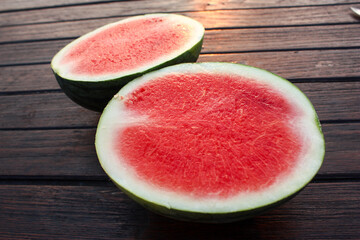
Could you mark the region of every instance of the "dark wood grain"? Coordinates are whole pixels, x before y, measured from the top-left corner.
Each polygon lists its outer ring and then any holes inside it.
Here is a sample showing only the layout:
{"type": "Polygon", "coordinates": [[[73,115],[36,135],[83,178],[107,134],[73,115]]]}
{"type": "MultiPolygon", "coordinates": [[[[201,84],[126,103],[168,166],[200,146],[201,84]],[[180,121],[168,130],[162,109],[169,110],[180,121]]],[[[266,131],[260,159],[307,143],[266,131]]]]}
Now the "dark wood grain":
{"type": "Polygon", "coordinates": [[[67,6],[71,6],[75,4],[90,4],[99,1],[93,0],[62,0],[52,1],[34,0],[30,1],[24,0],[2,0],[0,7],[0,11],[23,11],[31,9],[48,8],[52,7],[67,6]]]}
{"type": "MultiPolygon", "coordinates": [[[[63,178],[70,179],[107,179],[98,162],[94,147],[95,129],[60,129],[56,130],[32,130],[0,131],[1,136],[0,141],[0,175],[4,178],[25,177],[46,178],[59,179],[63,178]]],[[[343,178],[347,173],[350,177],[360,174],[360,166],[358,161],[360,153],[360,123],[352,123],[350,124],[324,124],[322,125],[326,143],[326,151],[324,163],[319,173],[321,178],[327,177],[327,175],[337,175],[343,178]]]]}
{"type": "MultiPolygon", "coordinates": [[[[181,14],[188,16],[202,23],[207,29],[212,28],[227,28],[277,26],[286,26],[320,24],[329,24],[334,23],[339,24],[357,22],[357,20],[349,14],[349,5],[340,5],[338,6],[324,6],[310,7],[288,8],[243,9],[237,10],[224,10],[212,11],[190,12],[182,12],[181,14]]],[[[123,19],[125,17],[114,17],[112,18],[97,19],[82,21],[60,22],[42,24],[38,24],[4,27],[0,28],[0,42],[20,41],[24,41],[40,39],[49,39],[71,37],[82,35],[90,31],[103,25],[123,19]]],[[[353,6],[360,6],[360,4],[355,4],[353,6]]]]}
{"type": "Polygon", "coordinates": [[[30,91],[50,89],[58,89],[60,88],[53,74],[51,69],[50,64],[42,64],[38,65],[18,66],[4,67],[0,68],[0,92],[30,91]]]}
{"type": "Polygon", "coordinates": [[[341,50],[321,50],[299,51],[286,51],[264,52],[255,52],[226,54],[202,54],[199,58],[198,62],[233,62],[262,68],[277,74],[288,79],[308,79],[308,80],[316,78],[335,78],[356,77],[360,77],[360,49],[351,49],[349,50],[343,49],[341,50]]]}
{"type": "Polygon", "coordinates": [[[204,40],[204,46],[202,50],[203,53],[224,52],[253,51],[279,50],[286,49],[322,48],[355,47],[359,47],[360,39],[360,35],[352,33],[355,29],[359,29],[359,26],[355,25],[337,25],[333,26],[316,26],[294,27],[281,27],[265,28],[243,29],[215,30],[207,31],[204,40]]]}
{"type": "Polygon", "coordinates": [[[101,186],[62,186],[4,185],[0,186],[0,204],[1,214],[0,235],[6,239],[18,239],[22,238],[41,239],[65,239],[222,239],[352,239],[358,239],[358,230],[360,226],[360,209],[358,203],[360,199],[360,184],[356,182],[346,182],[342,183],[331,183],[311,184],[297,196],[289,202],[261,216],[248,220],[229,224],[211,225],[182,222],[164,218],[149,212],[135,203],[111,185],[101,186]]]}
{"type": "MultiPolygon", "coordinates": [[[[314,81],[318,78],[335,78],[360,77],[360,50],[349,49],[351,50],[323,50],[301,51],[262,52],[255,52],[228,54],[201,54],[198,62],[234,62],[258,67],[266,69],[288,79],[308,79],[308,81],[314,81]]],[[[13,66],[0,68],[0,92],[31,91],[53,89],[60,89],[54,77],[49,64],[41,64],[39,65],[13,66]]]]}
{"type": "Polygon", "coordinates": [[[16,12],[5,12],[1,13],[0,22],[0,26],[5,26],[14,25],[64,21],[84,19],[134,15],[150,13],[165,12],[205,11],[260,8],[265,8],[301,6],[318,6],[330,4],[353,3],[359,3],[355,1],[337,1],[333,0],[325,1],[325,0],[313,2],[308,0],[298,1],[292,1],[288,0],[284,1],[277,0],[267,1],[238,1],[234,0],[230,1],[179,1],[175,0],[161,1],[117,1],[100,4],[89,4],[76,6],[76,2],[71,0],[72,7],[58,7],[62,4],[68,4],[70,1],[64,0],[47,3],[46,2],[40,3],[38,0],[31,3],[33,1],[24,1],[17,3],[19,1],[14,1],[9,5],[10,0],[6,0],[0,9],[4,11],[8,9],[43,8],[46,6],[57,6],[56,8],[38,9],[24,11],[19,14],[16,12]]]}
{"type": "Polygon", "coordinates": [[[100,115],[99,113],[88,110],[74,103],[62,93],[43,93],[41,94],[2,96],[0,99],[0,111],[3,115],[2,121],[0,123],[0,128],[29,128],[33,127],[37,128],[42,127],[62,127],[95,126],[100,115]]]}
{"type": "MultiPolygon", "coordinates": [[[[17,128],[29,128],[60,127],[95,126],[100,114],[83,108],[74,103],[62,93],[54,93],[46,93],[23,95],[17,95],[1,96],[0,101],[0,111],[2,114],[2,120],[0,123],[0,128],[10,129],[17,128]]],[[[329,120],[360,120],[360,114],[360,82],[341,82],[315,83],[300,83],[296,84],[309,98],[312,102],[319,116],[320,120],[324,121],[329,120]]]]}
{"type": "Polygon", "coordinates": [[[323,174],[340,174],[346,177],[348,173],[348,178],[356,176],[360,178],[360,166],[359,162],[360,150],[360,123],[345,123],[343,124],[323,124],[323,129],[326,145],[326,149],[325,160],[322,168],[320,172],[323,174]]]}
{"type": "Polygon", "coordinates": [[[351,15],[350,6],[360,7],[360,2],[355,0],[256,0],[223,0],[219,1],[179,0],[160,1],[146,0],[131,1],[63,0],[54,1],[34,0],[2,0],[0,6],[0,239],[192,239],[274,239],[278,240],[319,239],[343,239],[358,240],[360,235],[360,107],[360,42],[359,19],[351,15]],[[49,63],[54,54],[75,38],[102,25],[122,19],[128,16],[157,12],[174,12],[194,18],[203,23],[206,28],[205,41],[199,61],[236,62],[266,69],[291,80],[310,98],[319,114],[326,142],[326,151],[324,163],[314,180],[296,197],[289,202],[261,216],[248,220],[231,224],[213,225],[188,223],[167,219],[149,212],[128,198],[111,183],[98,162],[94,145],[96,127],[100,114],[85,109],[75,104],[63,94],[53,76],[49,63]]]}
{"type": "MultiPolygon", "coordinates": [[[[201,0],[193,1],[180,1],[171,0],[166,2],[171,3],[168,5],[164,2],[157,3],[156,7],[160,9],[162,4],[164,4],[162,8],[168,9],[168,6],[175,6],[179,8],[192,9],[204,8],[206,6],[208,10],[221,9],[246,8],[278,7],[291,6],[301,6],[305,5],[309,6],[314,5],[342,4],[357,3],[357,0],[317,0],[316,2],[309,0],[299,0],[295,1],[287,0],[272,0],[244,1],[230,0],[218,2],[208,2],[204,4],[201,0]]],[[[84,4],[99,3],[99,1],[93,0],[62,0],[52,1],[34,0],[30,1],[24,0],[2,0],[2,4],[0,6],[0,11],[25,10],[41,8],[48,8],[61,6],[66,7],[72,6],[78,4],[84,4]]],[[[154,5],[154,1],[148,0],[141,1],[138,1],[140,5],[145,6],[150,10],[154,5]]],[[[125,1],[121,4],[131,9],[135,3],[128,3],[125,1]]],[[[100,6],[106,6],[104,3],[100,6]]]]}
{"type": "MultiPolygon", "coordinates": [[[[340,48],[359,47],[353,51],[360,52],[360,34],[353,34],[359,29],[358,25],[349,25],[321,26],[291,27],[257,28],[251,29],[238,29],[212,30],[206,31],[204,41],[202,52],[205,53],[241,52],[256,51],[280,50],[322,48],[340,48]]],[[[3,55],[0,59],[0,65],[6,65],[45,62],[49,62],[56,53],[72,40],[66,40],[42,41],[0,45],[0,51],[3,55]]]]}
{"type": "Polygon", "coordinates": [[[60,130],[38,130],[16,131],[1,131],[1,144],[0,149],[1,155],[0,160],[0,176],[27,176],[40,177],[64,178],[91,177],[91,178],[100,176],[104,179],[106,179],[105,175],[100,166],[97,159],[94,143],[95,139],[95,129],[62,129],[60,130]]]}

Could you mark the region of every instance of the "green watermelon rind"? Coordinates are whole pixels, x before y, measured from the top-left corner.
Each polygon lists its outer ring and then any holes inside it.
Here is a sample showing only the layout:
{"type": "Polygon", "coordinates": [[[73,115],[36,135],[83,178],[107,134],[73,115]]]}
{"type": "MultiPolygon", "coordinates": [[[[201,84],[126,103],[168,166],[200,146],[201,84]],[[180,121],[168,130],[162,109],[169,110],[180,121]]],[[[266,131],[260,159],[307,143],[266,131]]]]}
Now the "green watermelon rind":
{"type": "Polygon", "coordinates": [[[192,222],[211,223],[227,223],[244,220],[255,217],[264,213],[278,206],[279,206],[293,198],[305,188],[307,184],[306,184],[298,191],[276,202],[266,205],[252,209],[249,209],[244,211],[211,213],[199,212],[186,211],[173,208],[169,208],[149,201],[137,196],[117,183],[117,182],[110,177],[113,183],[130,198],[145,208],[153,212],[162,216],[171,218],[177,220],[192,222]]]}
{"type": "Polygon", "coordinates": [[[190,49],[186,51],[180,55],[168,61],[163,63],[141,72],[138,72],[107,81],[96,81],[98,82],[90,81],[79,81],[67,79],[62,77],[53,70],[53,72],[60,86],[66,95],[75,102],[80,105],[88,109],[96,111],[101,112],[114,95],[124,86],[128,83],[134,79],[143,75],[146,73],[163,68],[169,66],[181,63],[185,63],[196,62],[200,53],[203,41],[203,37],[201,40],[190,49]]]}
{"type": "MultiPolygon", "coordinates": [[[[211,223],[227,223],[249,219],[265,213],[281,205],[290,200],[300,193],[312,180],[312,179],[306,183],[295,192],[292,193],[280,200],[263,206],[243,211],[211,213],[197,212],[186,211],[173,208],[169,208],[155,203],[142,198],[134,194],[130,191],[119,184],[107,174],[114,184],[129,197],[136,202],[142,206],[150,211],[165,217],[168,217],[177,220],[192,222],[211,223]]],[[[322,135],[321,128],[317,115],[315,121],[318,125],[318,128],[322,135]]],[[[324,156],[323,154],[322,161],[323,163],[324,156]]],[[[103,168],[105,172],[107,171],[103,168]]]]}
{"type": "MultiPolygon", "coordinates": [[[[244,210],[228,212],[202,212],[190,211],[168,207],[148,200],[138,196],[118,183],[108,174],[101,161],[99,154],[98,156],[100,164],[113,183],[129,197],[145,208],[157,214],[177,220],[193,222],[214,223],[226,223],[243,220],[255,217],[264,213],[290,200],[298,194],[312,181],[319,169],[315,172],[311,179],[310,179],[302,185],[297,187],[297,190],[290,193],[282,198],[264,205],[244,210]]],[[[273,73],[263,69],[242,64],[232,63],[225,63],[228,64],[234,64],[263,71],[271,74],[290,85],[304,96],[312,110],[314,115],[314,122],[318,130],[323,141],[323,150],[322,155],[319,159],[320,162],[319,167],[320,168],[323,163],[325,152],[325,142],[318,116],[313,105],[307,96],[295,85],[289,81],[273,73]]],[[[98,126],[100,126],[102,121],[102,117],[100,117],[98,126]]],[[[221,64],[222,62],[215,62],[221,64]]],[[[198,62],[193,64],[199,64],[198,62]]]]}
{"type": "Polygon", "coordinates": [[[58,72],[52,62],[51,64],[52,70],[58,83],[66,95],[72,100],[81,106],[94,111],[102,112],[106,105],[111,99],[121,88],[134,79],[139,77],[149,72],[160,69],[165,67],[182,63],[189,63],[196,62],[199,56],[202,46],[204,37],[204,33],[203,33],[200,40],[189,49],[185,49],[181,54],[155,66],[152,66],[142,71],[136,72],[117,77],[119,78],[97,81],[79,81],[62,77],[58,72]]]}

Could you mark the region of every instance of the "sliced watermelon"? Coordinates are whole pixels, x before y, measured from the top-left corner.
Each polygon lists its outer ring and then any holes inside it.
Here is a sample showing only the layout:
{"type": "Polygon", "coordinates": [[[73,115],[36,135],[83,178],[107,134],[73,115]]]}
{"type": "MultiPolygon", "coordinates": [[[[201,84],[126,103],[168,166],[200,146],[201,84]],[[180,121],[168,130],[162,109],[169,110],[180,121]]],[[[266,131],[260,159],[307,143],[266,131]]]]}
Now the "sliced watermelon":
{"type": "Polygon", "coordinates": [[[179,63],[196,61],[201,49],[204,33],[204,28],[199,22],[184,16],[173,14],[150,14],[133,17],[101,27],[73,41],[57,53],[52,60],[51,65],[56,78],[64,92],[75,102],[87,108],[101,112],[112,97],[120,88],[133,79],[151,71],[179,63]]]}
{"type": "Polygon", "coordinates": [[[324,155],[324,141],[317,115],[311,103],[298,88],[286,80],[264,70],[248,66],[228,63],[201,63],[197,64],[181,64],[165,68],[145,75],[133,81],[120,90],[106,107],[100,119],[96,135],[96,149],[101,166],[117,186],[142,205],[160,214],[174,218],[185,220],[207,222],[229,222],[254,216],[291,198],[303,188],[315,175],[321,166],[324,155]]]}

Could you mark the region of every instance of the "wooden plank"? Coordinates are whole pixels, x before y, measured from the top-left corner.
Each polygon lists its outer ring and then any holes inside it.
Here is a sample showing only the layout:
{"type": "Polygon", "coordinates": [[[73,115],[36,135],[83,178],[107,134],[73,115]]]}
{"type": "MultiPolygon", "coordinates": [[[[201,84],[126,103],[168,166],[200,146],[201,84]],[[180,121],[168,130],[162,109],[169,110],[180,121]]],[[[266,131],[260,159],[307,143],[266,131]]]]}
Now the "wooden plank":
{"type": "Polygon", "coordinates": [[[60,0],[52,1],[34,0],[30,1],[26,0],[2,0],[0,7],[0,12],[5,11],[13,11],[26,10],[33,9],[46,8],[64,6],[69,5],[71,6],[77,4],[90,4],[99,1],[93,0],[60,0]]]}
{"type": "Polygon", "coordinates": [[[29,43],[11,44],[6,44],[0,45],[0,53],[2,57],[0,59],[0,65],[24,64],[44,62],[50,62],[53,56],[63,47],[71,41],[69,40],[60,40],[58,41],[34,42],[29,43]]]}
{"type": "MultiPolygon", "coordinates": [[[[346,5],[340,5],[336,6],[307,7],[287,8],[270,8],[263,9],[233,10],[206,11],[196,12],[183,12],[182,14],[195,19],[202,23],[207,29],[212,28],[231,28],[269,26],[287,26],[316,24],[345,23],[357,22],[358,21],[349,14],[349,7],[346,5]],[[280,19],[278,16],[282,16],[280,19]]],[[[114,18],[97,19],[82,21],[61,22],[42,24],[24,25],[5,27],[0,28],[0,42],[23,41],[39,39],[47,39],[75,37],[82,35],[100,26],[123,19],[122,17],[116,17],[114,18]]],[[[353,6],[360,6],[360,4],[355,4],[353,6]]]]}
{"type": "Polygon", "coordinates": [[[321,121],[332,120],[359,120],[360,114],[360,82],[336,82],[332,83],[300,83],[296,84],[308,97],[313,104],[321,121]],[[348,115],[350,111],[352,114],[348,115]]]}
{"type": "MultiPolygon", "coordinates": [[[[319,26],[265,28],[243,29],[210,30],[206,31],[202,53],[232,52],[264,51],[273,50],[283,50],[315,48],[320,48],[359,47],[360,38],[360,34],[356,34],[358,31],[358,25],[349,25],[319,26]]],[[[41,41],[12,44],[0,44],[0,52],[3,58],[0,58],[0,65],[25,64],[43,62],[49,62],[55,53],[72,40],[55,40],[53,41],[41,41]]],[[[355,49],[354,52],[359,52],[359,49],[355,49]]]]}
{"type": "Polygon", "coordinates": [[[0,146],[1,157],[0,158],[0,176],[28,176],[60,178],[73,178],[77,176],[86,177],[93,179],[100,176],[102,179],[106,179],[105,175],[99,164],[97,159],[94,145],[95,133],[95,129],[65,129],[61,130],[38,130],[16,131],[1,131],[1,140],[2,146],[0,146]]]}
{"type": "MultiPolygon", "coordinates": [[[[42,93],[40,94],[2,96],[0,99],[0,111],[2,114],[2,120],[0,123],[0,128],[10,129],[15,128],[63,127],[95,126],[100,114],[83,108],[74,103],[62,93],[42,93]]],[[[327,83],[300,83],[296,84],[309,98],[315,107],[321,121],[330,120],[360,120],[360,114],[360,82],[331,82],[327,83]]]]}
{"type": "Polygon", "coordinates": [[[0,128],[27,128],[32,127],[36,128],[41,127],[61,127],[96,126],[100,114],[81,107],[73,102],[62,93],[41,93],[43,94],[25,95],[3,96],[0,97],[0,111],[3,117],[0,123],[0,128]]]}
{"type": "Polygon", "coordinates": [[[360,49],[353,49],[347,50],[322,50],[300,51],[262,52],[235,53],[231,54],[204,54],[200,55],[198,62],[233,62],[262,68],[277,74],[287,79],[321,78],[344,77],[360,77],[360,49]]]}
{"type": "Polygon", "coordinates": [[[353,123],[349,124],[323,124],[322,127],[326,144],[326,152],[324,162],[319,174],[342,174],[344,175],[349,174],[353,174],[359,176],[360,170],[359,162],[360,150],[360,123],[353,123]]]}
{"type": "MultiPolygon", "coordinates": [[[[360,50],[349,49],[351,50],[324,50],[302,51],[260,52],[241,53],[229,54],[201,54],[198,62],[233,62],[250,65],[257,67],[266,69],[288,79],[305,78],[329,78],[356,77],[360,77],[360,50]]],[[[59,89],[59,87],[48,64],[42,64],[38,65],[16,66],[4,67],[0,68],[0,92],[32,91],[36,90],[59,89]]]]}
{"type": "MultiPolygon", "coordinates": [[[[324,5],[358,3],[357,1],[336,0],[325,1],[325,0],[313,2],[308,0],[298,1],[284,1],[276,0],[268,1],[264,0],[260,1],[238,1],[234,0],[228,1],[179,1],[175,0],[161,1],[155,1],[148,0],[135,3],[132,1],[117,1],[100,4],[94,4],[66,7],[60,7],[44,9],[38,9],[24,11],[19,14],[16,12],[5,12],[1,13],[0,22],[0,26],[4,26],[24,24],[42,23],[47,22],[69,21],[84,19],[94,18],[115,17],[150,13],[167,12],[204,11],[261,8],[268,8],[302,6],[320,6],[324,5]]],[[[25,1],[17,4],[17,0],[10,5],[16,5],[18,9],[23,9],[28,7],[32,4],[37,4],[37,8],[42,8],[36,1],[25,1]]],[[[67,4],[67,0],[63,0],[50,3],[46,3],[41,5],[58,6],[62,4],[67,4]]],[[[1,7],[6,9],[6,2],[1,7]]],[[[346,12],[350,13],[348,7],[346,12]]],[[[70,1],[74,4],[77,2],[70,1]]]]}
{"type": "MultiPolygon", "coordinates": [[[[253,8],[276,7],[303,6],[303,5],[310,6],[314,5],[317,6],[321,5],[338,4],[344,4],[357,3],[357,0],[319,0],[315,2],[310,0],[299,0],[295,1],[287,0],[272,0],[244,1],[230,0],[218,2],[214,1],[209,1],[205,4],[198,0],[196,1],[170,1],[173,7],[174,4],[179,9],[192,9],[190,8],[198,9],[207,8],[207,10],[229,9],[238,8],[253,8]]],[[[30,1],[26,0],[2,0],[2,4],[0,6],[0,12],[3,11],[26,10],[30,9],[59,7],[60,6],[66,7],[70,5],[71,6],[78,4],[86,4],[99,3],[99,1],[93,0],[62,0],[52,1],[34,0],[30,1]]],[[[150,9],[154,6],[154,2],[150,0],[144,0],[138,3],[139,4],[145,6],[150,9]]],[[[134,3],[127,3],[125,0],[122,4],[124,8],[126,7],[130,8],[134,3]]],[[[160,8],[162,4],[167,4],[164,2],[162,3],[157,3],[156,7],[160,8]]],[[[100,6],[104,8],[105,3],[100,6]]]]}
{"type": "Polygon", "coordinates": [[[0,92],[26,91],[42,90],[53,89],[59,89],[59,86],[53,74],[51,69],[50,64],[43,64],[39,65],[17,66],[8,67],[4,67],[0,68],[0,92]]]}
{"type": "MultiPolygon", "coordinates": [[[[58,130],[33,130],[1,131],[0,146],[0,176],[16,177],[61,178],[107,179],[97,160],[94,144],[95,129],[60,129],[58,130]]],[[[322,178],[333,174],[344,176],[349,174],[353,176],[360,174],[360,165],[358,164],[360,153],[360,123],[353,123],[349,124],[323,124],[323,130],[326,142],[326,151],[324,163],[319,172],[319,177],[322,178]]]]}
{"type": "Polygon", "coordinates": [[[360,224],[360,210],[359,206],[360,194],[360,184],[356,182],[332,183],[311,184],[292,200],[265,214],[245,221],[226,224],[213,225],[182,222],[169,219],[153,214],[136,204],[113,186],[44,186],[22,185],[0,185],[0,207],[1,211],[0,234],[5,239],[48,239],[50,235],[52,239],[105,239],[225,239],[350,239],[358,239],[360,224]]]}
{"type": "Polygon", "coordinates": [[[251,51],[259,51],[274,50],[288,49],[321,48],[354,47],[359,47],[360,38],[360,34],[354,33],[355,29],[359,30],[359,26],[355,25],[336,25],[334,26],[316,26],[294,27],[254,28],[256,29],[239,29],[217,30],[207,31],[204,40],[203,53],[226,52],[251,51]]]}

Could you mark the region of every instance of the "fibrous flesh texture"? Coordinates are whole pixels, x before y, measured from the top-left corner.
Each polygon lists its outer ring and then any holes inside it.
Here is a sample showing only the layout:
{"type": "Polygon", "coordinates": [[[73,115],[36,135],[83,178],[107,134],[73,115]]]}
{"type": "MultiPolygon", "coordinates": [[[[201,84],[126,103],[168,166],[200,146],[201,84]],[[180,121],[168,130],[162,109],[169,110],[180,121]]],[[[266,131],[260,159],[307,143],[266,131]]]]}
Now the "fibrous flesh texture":
{"type": "Polygon", "coordinates": [[[240,192],[259,191],[273,184],[279,176],[289,174],[297,163],[302,147],[302,141],[291,123],[302,114],[301,110],[293,106],[279,93],[264,83],[260,83],[250,78],[225,74],[169,74],[165,77],[161,77],[142,86],[124,98],[125,109],[148,119],[144,122],[119,129],[113,142],[119,159],[134,169],[138,177],[160,188],[191,196],[205,198],[214,196],[222,198],[232,197],[240,192]]]}
{"type": "Polygon", "coordinates": [[[141,18],[135,18],[130,21],[125,21],[108,28],[103,29],[95,34],[73,45],[63,57],[60,64],[68,66],[68,71],[76,75],[82,75],[93,76],[116,73],[135,69],[146,65],[159,59],[167,54],[181,50],[197,32],[197,28],[186,22],[180,21],[172,15],[150,15],[149,17],[141,18]]]}

